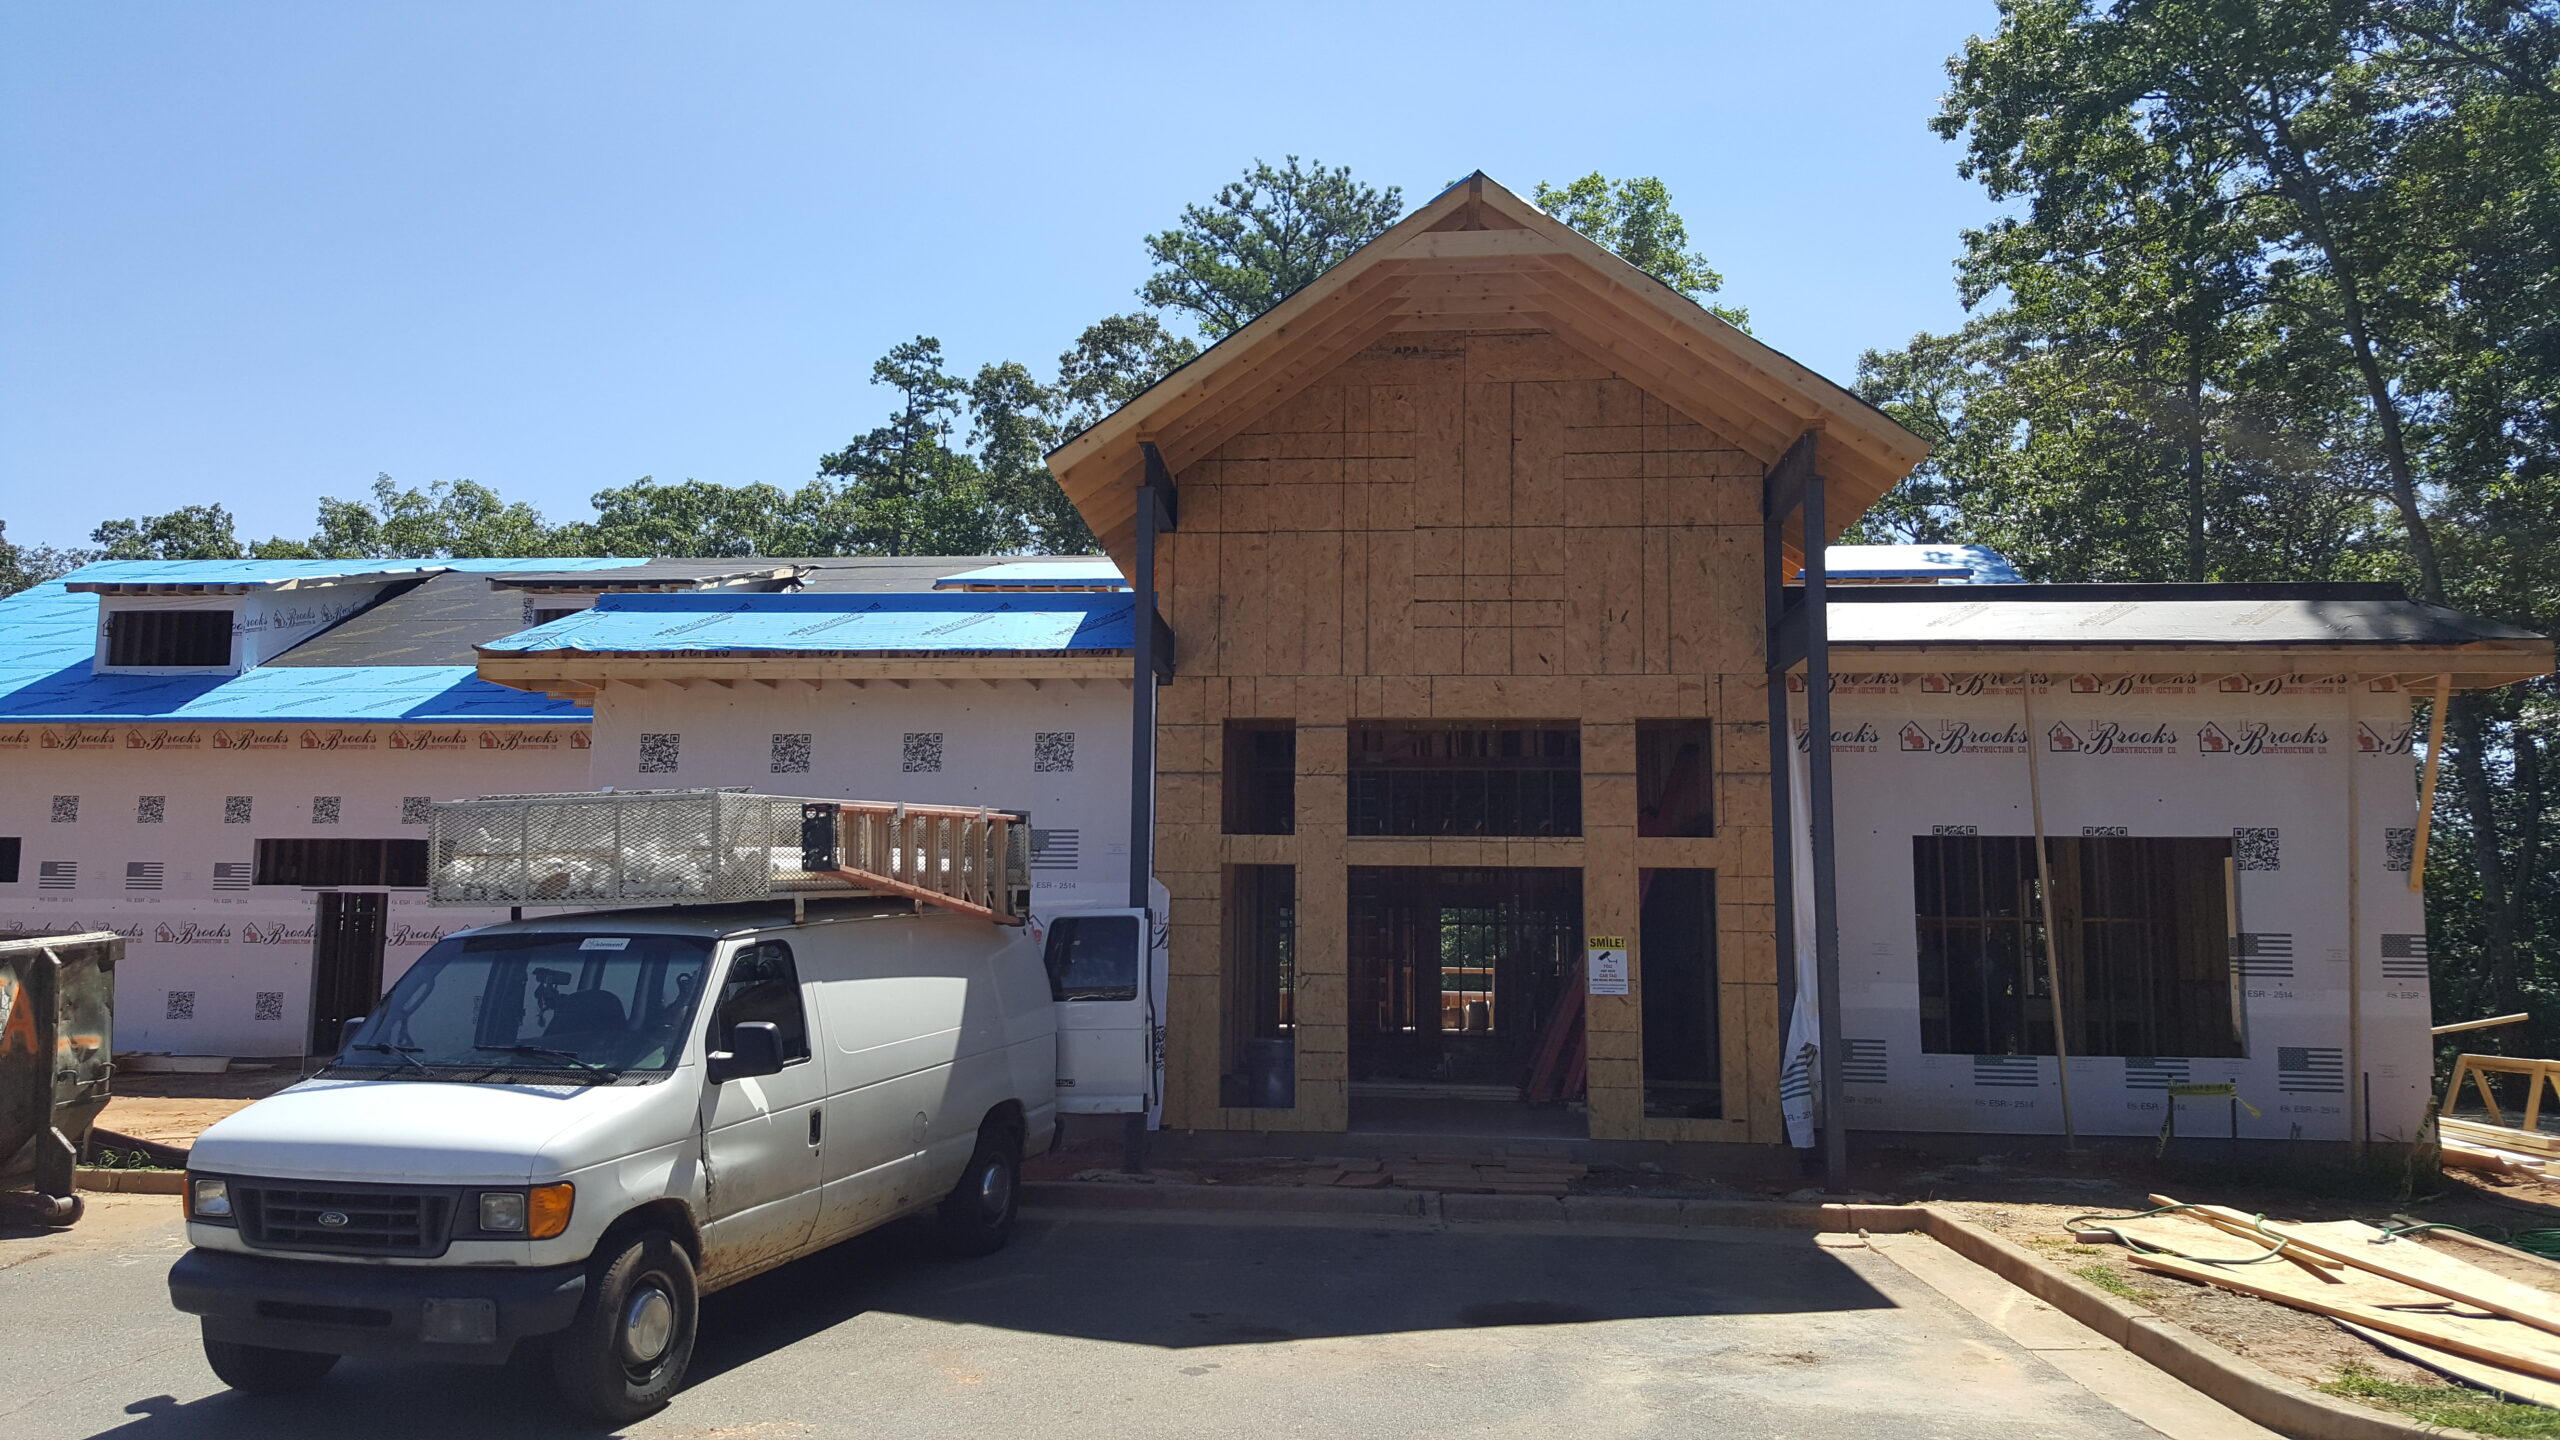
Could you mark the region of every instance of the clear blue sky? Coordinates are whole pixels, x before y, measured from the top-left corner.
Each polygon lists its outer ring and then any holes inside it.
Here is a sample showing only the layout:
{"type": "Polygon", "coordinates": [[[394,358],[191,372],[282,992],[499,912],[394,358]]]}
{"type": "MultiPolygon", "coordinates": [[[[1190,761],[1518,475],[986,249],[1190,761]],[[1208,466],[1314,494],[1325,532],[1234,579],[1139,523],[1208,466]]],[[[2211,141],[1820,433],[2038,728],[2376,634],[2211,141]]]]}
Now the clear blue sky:
{"type": "Polygon", "coordinates": [[[1517,190],[1587,172],[1660,175],[1762,338],[1844,382],[1860,351],[1959,321],[1950,272],[1960,230],[1991,210],[1928,128],[1951,52],[1996,20],[1990,0],[1879,0],[1856,4],[1052,5],[226,2],[15,5],[0,9],[0,515],[12,540],[76,544],[98,520],[220,500],[250,537],[309,534],[317,495],[361,495],[379,470],[412,484],[467,476],[561,518],[585,515],[588,494],[642,476],[791,484],[886,408],[866,377],[876,355],[917,332],[939,336],[956,365],[1018,357],[1044,374],[1083,324],[1134,304],[1141,240],[1259,156],[1321,158],[1419,200],[1475,167],[1517,190]]]}

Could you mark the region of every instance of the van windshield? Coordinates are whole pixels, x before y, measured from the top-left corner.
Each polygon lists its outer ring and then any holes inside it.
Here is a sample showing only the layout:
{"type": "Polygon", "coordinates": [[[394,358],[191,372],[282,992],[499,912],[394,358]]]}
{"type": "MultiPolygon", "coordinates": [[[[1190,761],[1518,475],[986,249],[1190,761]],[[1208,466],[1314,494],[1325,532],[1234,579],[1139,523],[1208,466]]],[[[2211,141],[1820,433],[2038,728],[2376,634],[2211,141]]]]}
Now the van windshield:
{"type": "Polygon", "coordinates": [[[529,1070],[590,1084],[665,1074],[679,1060],[712,953],[709,938],[672,935],[543,932],[461,936],[440,941],[406,972],[329,1068],[332,1074],[359,1072],[369,1078],[516,1079],[529,1070]]]}

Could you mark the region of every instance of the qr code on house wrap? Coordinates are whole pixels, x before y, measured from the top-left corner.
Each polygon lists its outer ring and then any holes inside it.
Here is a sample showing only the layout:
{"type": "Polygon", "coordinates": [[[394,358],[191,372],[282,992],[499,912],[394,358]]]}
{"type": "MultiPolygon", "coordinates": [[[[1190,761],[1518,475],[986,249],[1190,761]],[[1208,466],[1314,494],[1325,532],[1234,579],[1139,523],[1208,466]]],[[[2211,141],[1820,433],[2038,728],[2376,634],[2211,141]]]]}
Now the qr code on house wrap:
{"type": "Polygon", "coordinates": [[[166,797],[158,795],[146,795],[137,797],[135,821],[139,824],[156,824],[165,823],[166,811],[166,797]]]}
{"type": "Polygon", "coordinates": [[[255,991],[254,1019],[260,1021],[279,1021],[283,1019],[284,992],[280,991],[255,991]]]}
{"type": "Polygon", "coordinates": [[[2235,827],[2232,832],[2236,869],[2243,871],[2276,871],[2280,869],[2279,829],[2271,827],[2235,827]]]}
{"type": "Polygon", "coordinates": [[[771,737],[770,774],[805,773],[810,770],[812,734],[807,733],[773,733],[771,737]]]}
{"type": "Polygon", "coordinates": [[[642,733],[639,737],[638,773],[659,774],[676,773],[679,764],[681,733],[642,733]]]}
{"type": "Polygon", "coordinates": [[[253,798],[245,795],[225,796],[222,811],[224,824],[248,824],[252,822],[253,798]]]}
{"type": "Polygon", "coordinates": [[[342,796],[313,796],[311,822],[315,825],[334,825],[340,823],[342,814],[342,796]]]}
{"type": "Polygon", "coordinates": [[[944,754],[944,732],[906,732],[903,739],[901,770],[906,773],[938,773],[942,770],[944,754]]]}
{"type": "Polygon", "coordinates": [[[2386,871],[2405,874],[2412,868],[2416,833],[2414,827],[2391,827],[2384,830],[2386,871]]]}
{"type": "Polygon", "coordinates": [[[431,796],[404,796],[401,801],[400,823],[404,825],[425,825],[431,822],[431,796]]]}
{"type": "Polygon", "coordinates": [[[166,993],[165,1018],[173,1021],[192,1020],[195,1016],[196,991],[190,990],[173,990],[166,993]]]}
{"type": "Polygon", "coordinates": [[[51,823],[77,823],[78,819],[80,797],[76,795],[54,795],[51,800],[50,815],[51,823]]]}
{"type": "Polygon", "coordinates": [[[1074,771],[1075,732],[1035,732],[1034,739],[1034,773],[1065,773],[1074,771]]]}

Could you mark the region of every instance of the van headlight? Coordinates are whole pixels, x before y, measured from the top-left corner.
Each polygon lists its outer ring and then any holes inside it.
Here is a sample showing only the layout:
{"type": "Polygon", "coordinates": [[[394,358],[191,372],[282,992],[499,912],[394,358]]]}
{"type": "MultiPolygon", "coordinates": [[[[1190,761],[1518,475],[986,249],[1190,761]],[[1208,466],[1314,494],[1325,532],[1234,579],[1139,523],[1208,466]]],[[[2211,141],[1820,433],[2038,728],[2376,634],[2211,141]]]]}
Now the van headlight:
{"type": "Polygon", "coordinates": [[[478,1229],[487,1234],[521,1235],[537,1240],[554,1238],[566,1231],[573,1209],[574,1185],[564,1182],[521,1190],[483,1191],[478,1194],[478,1229]]]}
{"type": "Polygon", "coordinates": [[[527,1196],[521,1191],[490,1191],[480,1193],[478,1226],[482,1231],[503,1232],[522,1232],[526,1227],[527,1196]]]}
{"type": "Polygon", "coordinates": [[[234,1217],[225,1179],[205,1177],[189,1179],[189,1214],[192,1219],[229,1223],[234,1217]]]}

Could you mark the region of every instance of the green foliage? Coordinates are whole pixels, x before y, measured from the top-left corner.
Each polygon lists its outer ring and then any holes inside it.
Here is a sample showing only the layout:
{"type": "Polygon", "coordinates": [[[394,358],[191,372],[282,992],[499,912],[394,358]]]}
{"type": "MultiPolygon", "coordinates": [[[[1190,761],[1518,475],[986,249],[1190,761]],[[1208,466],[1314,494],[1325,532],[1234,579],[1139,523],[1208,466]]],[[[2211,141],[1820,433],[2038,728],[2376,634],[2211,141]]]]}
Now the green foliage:
{"type": "Polygon", "coordinates": [[[325,497],[319,503],[316,534],[301,548],[302,553],[324,559],[407,558],[507,558],[556,554],[554,532],[539,513],[524,502],[506,502],[490,488],[467,480],[433,483],[425,489],[402,488],[387,474],[375,478],[372,503],[325,497]]]}
{"type": "Polygon", "coordinates": [[[1155,314],[1127,313],[1107,317],[1082,331],[1073,347],[1060,355],[1057,386],[1050,392],[1059,442],[1074,437],[1200,353],[1197,342],[1170,333],[1155,314]]]}
{"type": "Polygon", "coordinates": [[[2364,1364],[2351,1363],[2343,1367],[2335,1380],[2320,1387],[2323,1392],[2403,1415],[2420,1422],[2492,1437],[2560,1437],[2560,1411],[2506,1401],[2487,1393],[2444,1382],[2413,1383],[2384,1379],[2364,1364]]]}
{"type": "Polygon", "coordinates": [[[1706,302],[1704,297],[1721,291],[1725,278],[1700,253],[1689,249],[1686,223],[1674,208],[1667,187],[1658,177],[1637,177],[1613,182],[1597,171],[1558,187],[1539,181],[1530,197],[1538,207],[1670,287],[1695,300],[1727,322],[1748,331],[1748,312],[1744,308],[1706,302]]]}
{"type": "Polygon", "coordinates": [[[2139,1301],[2145,1298],[2141,1291],[2110,1266],[2101,1262],[2093,1262],[2075,1268],[2069,1273],[2121,1299],[2139,1301]]]}
{"type": "Polygon", "coordinates": [[[8,595],[55,578],[97,558],[95,552],[38,545],[20,545],[6,539],[6,522],[0,522],[0,596],[8,595]]]}
{"type": "Polygon", "coordinates": [[[123,560],[153,559],[186,560],[247,558],[248,552],[236,535],[234,517],[220,504],[184,506],[162,515],[104,521],[91,533],[91,542],[99,547],[99,558],[123,560]]]}
{"type": "MultiPolygon", "coordinates": [[[[2419,596],[2549,632],[2560,624],[2559,319],[2548,280],[2560,267],[2560,5],[2544,0],[2008,0],[1998,29],[1955,56],[1937,131],[1965,147],[1960,169],[2004,204],[2005,218],[1966,235],[1960,288],[1977,316],[1961,330],[1863,360],[1861,391],[1941,446],[1914,481],[1865,522],[1871,538],[1965,538],[1996,544],[2041,579],[2397,579],[2419,596]]],[[[2559,982],[2560,860],[2550,843],[2560,784],[2549,761],[2560,704],[2547,680],[2454,703],[2428,883],[2437,1006],[2446,1015],[2514,1010],[2559,982]]],[[[2560,1033],[2542,1029],[2523,1042],[2547,1051],[2560,1033]]]]}
{"type": "Polygon", "coordinates": [[[1145,244],[1156,270],[1138,290],[1148,307],[1188,315],[1213,342],[1243,327],[1391,226],[1402,212],[1402,191],[1393,185],[1381,190],[1356,182],[1347,167],[1305,166],[1292,154],[1280,169],[1258,159],[1239,180],[1223,185],[1209,203],[1185,206],[1178,226],[1146,237],[1145,244]]]}

